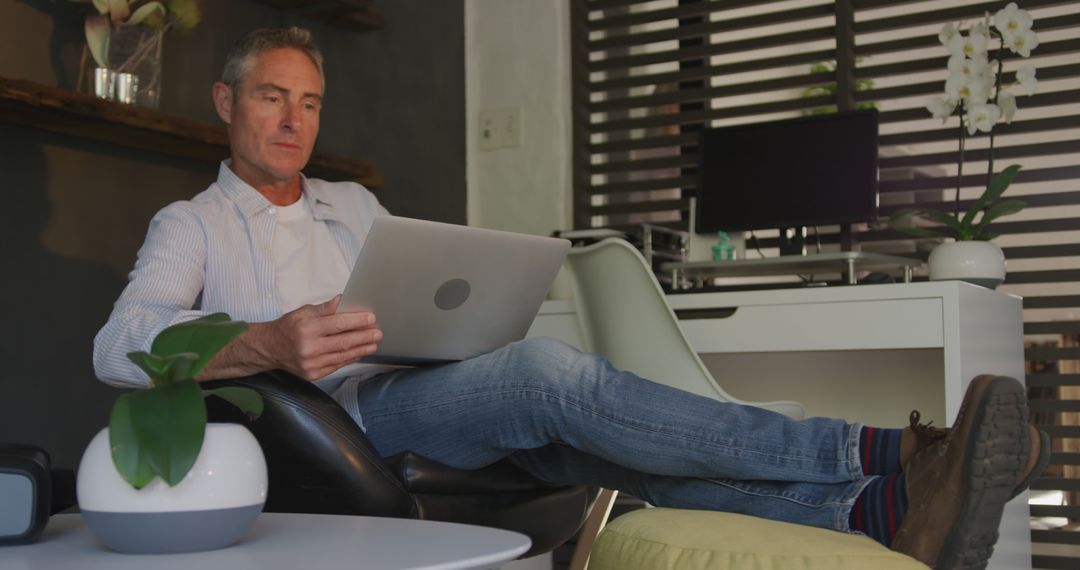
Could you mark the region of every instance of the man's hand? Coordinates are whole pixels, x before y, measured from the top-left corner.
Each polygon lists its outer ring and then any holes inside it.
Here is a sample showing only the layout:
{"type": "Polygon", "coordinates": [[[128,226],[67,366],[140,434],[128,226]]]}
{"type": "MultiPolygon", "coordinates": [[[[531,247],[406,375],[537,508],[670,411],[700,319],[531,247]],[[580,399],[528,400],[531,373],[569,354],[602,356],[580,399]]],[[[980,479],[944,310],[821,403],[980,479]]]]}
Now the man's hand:
{"type": "Polygon", "coordinates": [[[338,296],[320,305],[306,305],[284,315],[275,321],[253,324],[249,330],[225,347],[207,366],[199,376],[199,380],[206,380],[244,376],[272,369],[282,369],[310,381],[320,378],[375,351],[383,333],[377,327],[375,314],[369,312],[335,313],[342,297],[338,296]]]}

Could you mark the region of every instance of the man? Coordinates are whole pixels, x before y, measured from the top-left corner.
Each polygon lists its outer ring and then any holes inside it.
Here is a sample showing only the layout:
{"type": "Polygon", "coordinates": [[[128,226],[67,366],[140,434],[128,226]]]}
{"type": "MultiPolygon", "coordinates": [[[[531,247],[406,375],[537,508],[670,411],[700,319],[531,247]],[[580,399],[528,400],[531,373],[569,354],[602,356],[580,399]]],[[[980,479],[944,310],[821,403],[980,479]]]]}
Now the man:
{"type": "Polygon", "coordinates": [[[367,190],[353,183],[330,183],[301,176],[317,136],[324,84],[321,56],[306,30],[256,30],[233,49],[212,95],[218,112],[228,127],[232,158],[221,165],[217,182],[190,201],[170,204],[155,216],[127,286],[95,342],[95,366],[100,379],[116,385],[145,385],[145,376],[123,356],[146,347],[163,327],[219,310],[253,324],[207,365],[199,380],[244,376],[278,368],[315,382],[345,407],[385,457],[407,449],[456,468],[475,469],[506,457],[540,479],[562,484],[591,484],[627,491],[656,505],[729,511],[850,532],[860,532],[939,568],[978,566],[989,556],[1005,500],[1026,488],[1046,454],[1034,429],[1026,425],[1027,409],[1022,386],[1010,379],[985,377],[974,380],[952,432],[920,426],[916,414],[906,430],[876,429],[822,417],[797,422],[769,411],[699,397],[614,369],[606,360],[548,339],[525,340],[468,361],[432,368],[396,369],[355,363],[358,358],[376,351],[382,334],[373,313],[335,313],[350,267],[374,218],[387,213],[367,190]]]}

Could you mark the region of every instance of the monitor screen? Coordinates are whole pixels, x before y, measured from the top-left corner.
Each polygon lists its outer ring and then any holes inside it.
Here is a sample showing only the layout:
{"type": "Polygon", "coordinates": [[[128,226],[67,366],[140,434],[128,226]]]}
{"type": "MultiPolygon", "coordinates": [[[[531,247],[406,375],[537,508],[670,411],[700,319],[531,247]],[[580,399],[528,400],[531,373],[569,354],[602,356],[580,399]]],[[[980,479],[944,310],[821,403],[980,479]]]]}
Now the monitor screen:
{"type": "Polygon", "coordinates": [[[700,137],[696,229],[699,233],[867,222],[876,218],[877,190],[878,119],[876,110],[870,109],[773,122],[704,129],[700,137]]]}

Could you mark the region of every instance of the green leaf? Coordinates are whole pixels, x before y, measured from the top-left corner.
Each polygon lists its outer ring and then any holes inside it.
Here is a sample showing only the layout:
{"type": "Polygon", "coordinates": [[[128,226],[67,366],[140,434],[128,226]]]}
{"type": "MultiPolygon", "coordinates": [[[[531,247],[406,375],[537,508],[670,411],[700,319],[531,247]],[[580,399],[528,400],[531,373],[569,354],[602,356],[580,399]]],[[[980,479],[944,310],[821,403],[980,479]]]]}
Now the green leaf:
{"type": "Polygon", "coordinates": [[[172,487],[180,482],[193,465],[202,446],[207,418],[205,406],[200,389],[194,380],[186,379],[159,387],[130,394],[131,417],[136,443],[153,471],[172,487]]]}
{"type": "Polygon", "coordinates": [[[155,15],[160,18],[164,17],[166,13],[166,8],[160,1],[153,1],[141,6],[132,13],[127,23],[130,25],[136,25],[140,24],[150,16],[155,15]]]}
{"type": "Polygon", "coordinates": [[[896,230],[916,237],[925,238],[948,237],[953,237],[952,233],[934,229],[911,226],[898,226],[893,226],[896,230]]]}
{"type": "Polygon", "coordinates": [[[165,0],[168,11],[171,16],[177,23],[181,30],[190,30],[198,24],[202,15],[201,8],[198,0],[165,0]]]}
{"type": "Polygon", "coordinates": [[[978,224],[977,229],[983,228],[991,221],[1000,217],[1013,214],[1022,210],[1027,206],[1024,201],[1015,198],[1002,200],[994,204],[986,210],[983,216],[978,224]]]}
{"type": "Polygon", "coordinates": [[[1013,181],[1015,177],[1022,167],[1018,164],[1013,164],[1008,167],[996,175],[992,176],[986,193],[983,195],[987,197],[984,205],[992,203],[998,200],[1013,181]]]}
{"type": "Polygon", "coordinates": [[[124,394],[119,397],[112,408],[109,421],[109,435],[112,460],[122,478],[135,488],[140,489],[146,486],[154,478],[155,473],[147,461],[137,440],[132,420],[131,401],[132,394],[124,394]]]}
{"type": "Polygon", "coordinates": [[[913,216],[921,214],[924,210],[920,208],[906,208],[896,212],[890,216],[889,224],[896,223],[913,216]]]}
{"type": "Polygon", "coordinates": [[[896,212],[889,219],[889,225],[898,231],[917,237],[925,238],[938,237],[951,237],[956,234],[952,231],[947,231],[946,229],[932,228],[926,228],[912,225],[910,222],[911,218],[916,218],[929,219],[933,216],[939,215],[942,213],[921,208],[906,208],[896,212]]]}
{"type": "Polygon", "coordinates": [[[178,353],[165,356],[139,351],[128,353],[128,358],[146,372],[150,378],[152,386],[162,385],[191,377],[190,370],[200,355],[190,352],[178,353]]]}
{"type": "Polygon", "coordinates": [[[1019,164],[1013,164],[991,178],[986,191],[973,203],[964,217],[965,223],[971,223],[973,222],[977,212],[981,211],[998,201],[1009,186],[1021,168],[1019,164]]]}
{"type": "Polygon", "coordinates": [[[165,377],[167,365],[162,357],[142,351],[128,353],[127,357],[148,375],[153,382],[165,377]]]}
{"type": "Polygon", "coordinates": [[[103,15],[91,15],[86,18],[84,26],[87,44],[92,56],[99,67],[108,68],[108,62],[107,57],[111,32],[111,28],[109,22],[108,17],[103,15]]]}
{"type": "Polygon", "coordinates": [[[232,404],[248,415],[251,420],[257,419],[262,414],[264,407],[264,403],[259,393],[249,388],[241,387],[223,387],[203,391],[204,398],[211,396],[216,396],[225,400],[232,404]]]}
{"type": "Polygon", "coordinates": [[[110,4],[110,0],[91,0],[94,6],[98,13],[103,15],[108,13],[110,4]]]}
{"type": "Polygon", "coordinates": [[[958,233],[964,230],[964,225],[951,214],[935,210],[924,210],[923,215],[929,220],[943,225],[955,232],[958,233]]]}
{"type": "Polygon", "coordinates": [[[226,313],[216,313],[190,321],[171,326],[162,331],[155,339],[151,349],[154,354],[165,356],[180,353],[195,353],[199,357],[192,365],[189,372],[191,378],[195,378],[212,358],[233,339],[247,330],[248,325],[240,321],[232,321],[226,313]]]}
{"type": "Polygon", "coordinates": [[[130,14],[129,0],[108,0],[109,6],[108,11],[113,23],[118,24],[125,22],[128,18],[130,14]]]}
{"type": "Polygon", "coordinates": [[[164,357],[166,364],[165,379],[169,382],[174,382],[192,378],[190,372],[195,363],[199,358],[198,354],[191,352],[183,352],[174,354],[164,357]]]}

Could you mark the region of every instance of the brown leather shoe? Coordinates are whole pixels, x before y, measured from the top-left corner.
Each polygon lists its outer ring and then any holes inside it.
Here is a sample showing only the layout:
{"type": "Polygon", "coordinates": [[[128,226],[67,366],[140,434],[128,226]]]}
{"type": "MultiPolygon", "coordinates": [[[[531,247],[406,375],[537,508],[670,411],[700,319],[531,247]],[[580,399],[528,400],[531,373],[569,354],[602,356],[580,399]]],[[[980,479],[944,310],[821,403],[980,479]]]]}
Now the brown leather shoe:
{"type": "MultiPolygon", "coordinates": [[[[1052,449],[1050,438],[1046,432],[1028,423],[1029,447],[1029,454],[1024,478],[1011,491],[1009,498],[1011,500],[1030,487],[1033,482],[1048,466],[1052,449]]],[[[932,422],[922,423],[920,413],[914,409],[909,416],[910,429],[916,439],[914,448],[913,457],[920,451],[947,436],[952,431],[948,428],[933,427],[932,422]]],[[[902,468],[906,472],[909,461],[902,468]]]]}
{"type": "Polygon", "coordinates": [[[998,529],[1004,506],[1012,492],[1023,479],[1028,457],[1029,435],[1027,423],[1028,411],[1024,388],[1018,381],[1007,377],[979,376],[969,386],[954,426],[948,433],[917,452],[905,468],[909,507],[892,544],[892,549],[910,556],[938,570],[964,570],[985,568],[998,537],[998,529]]]}

